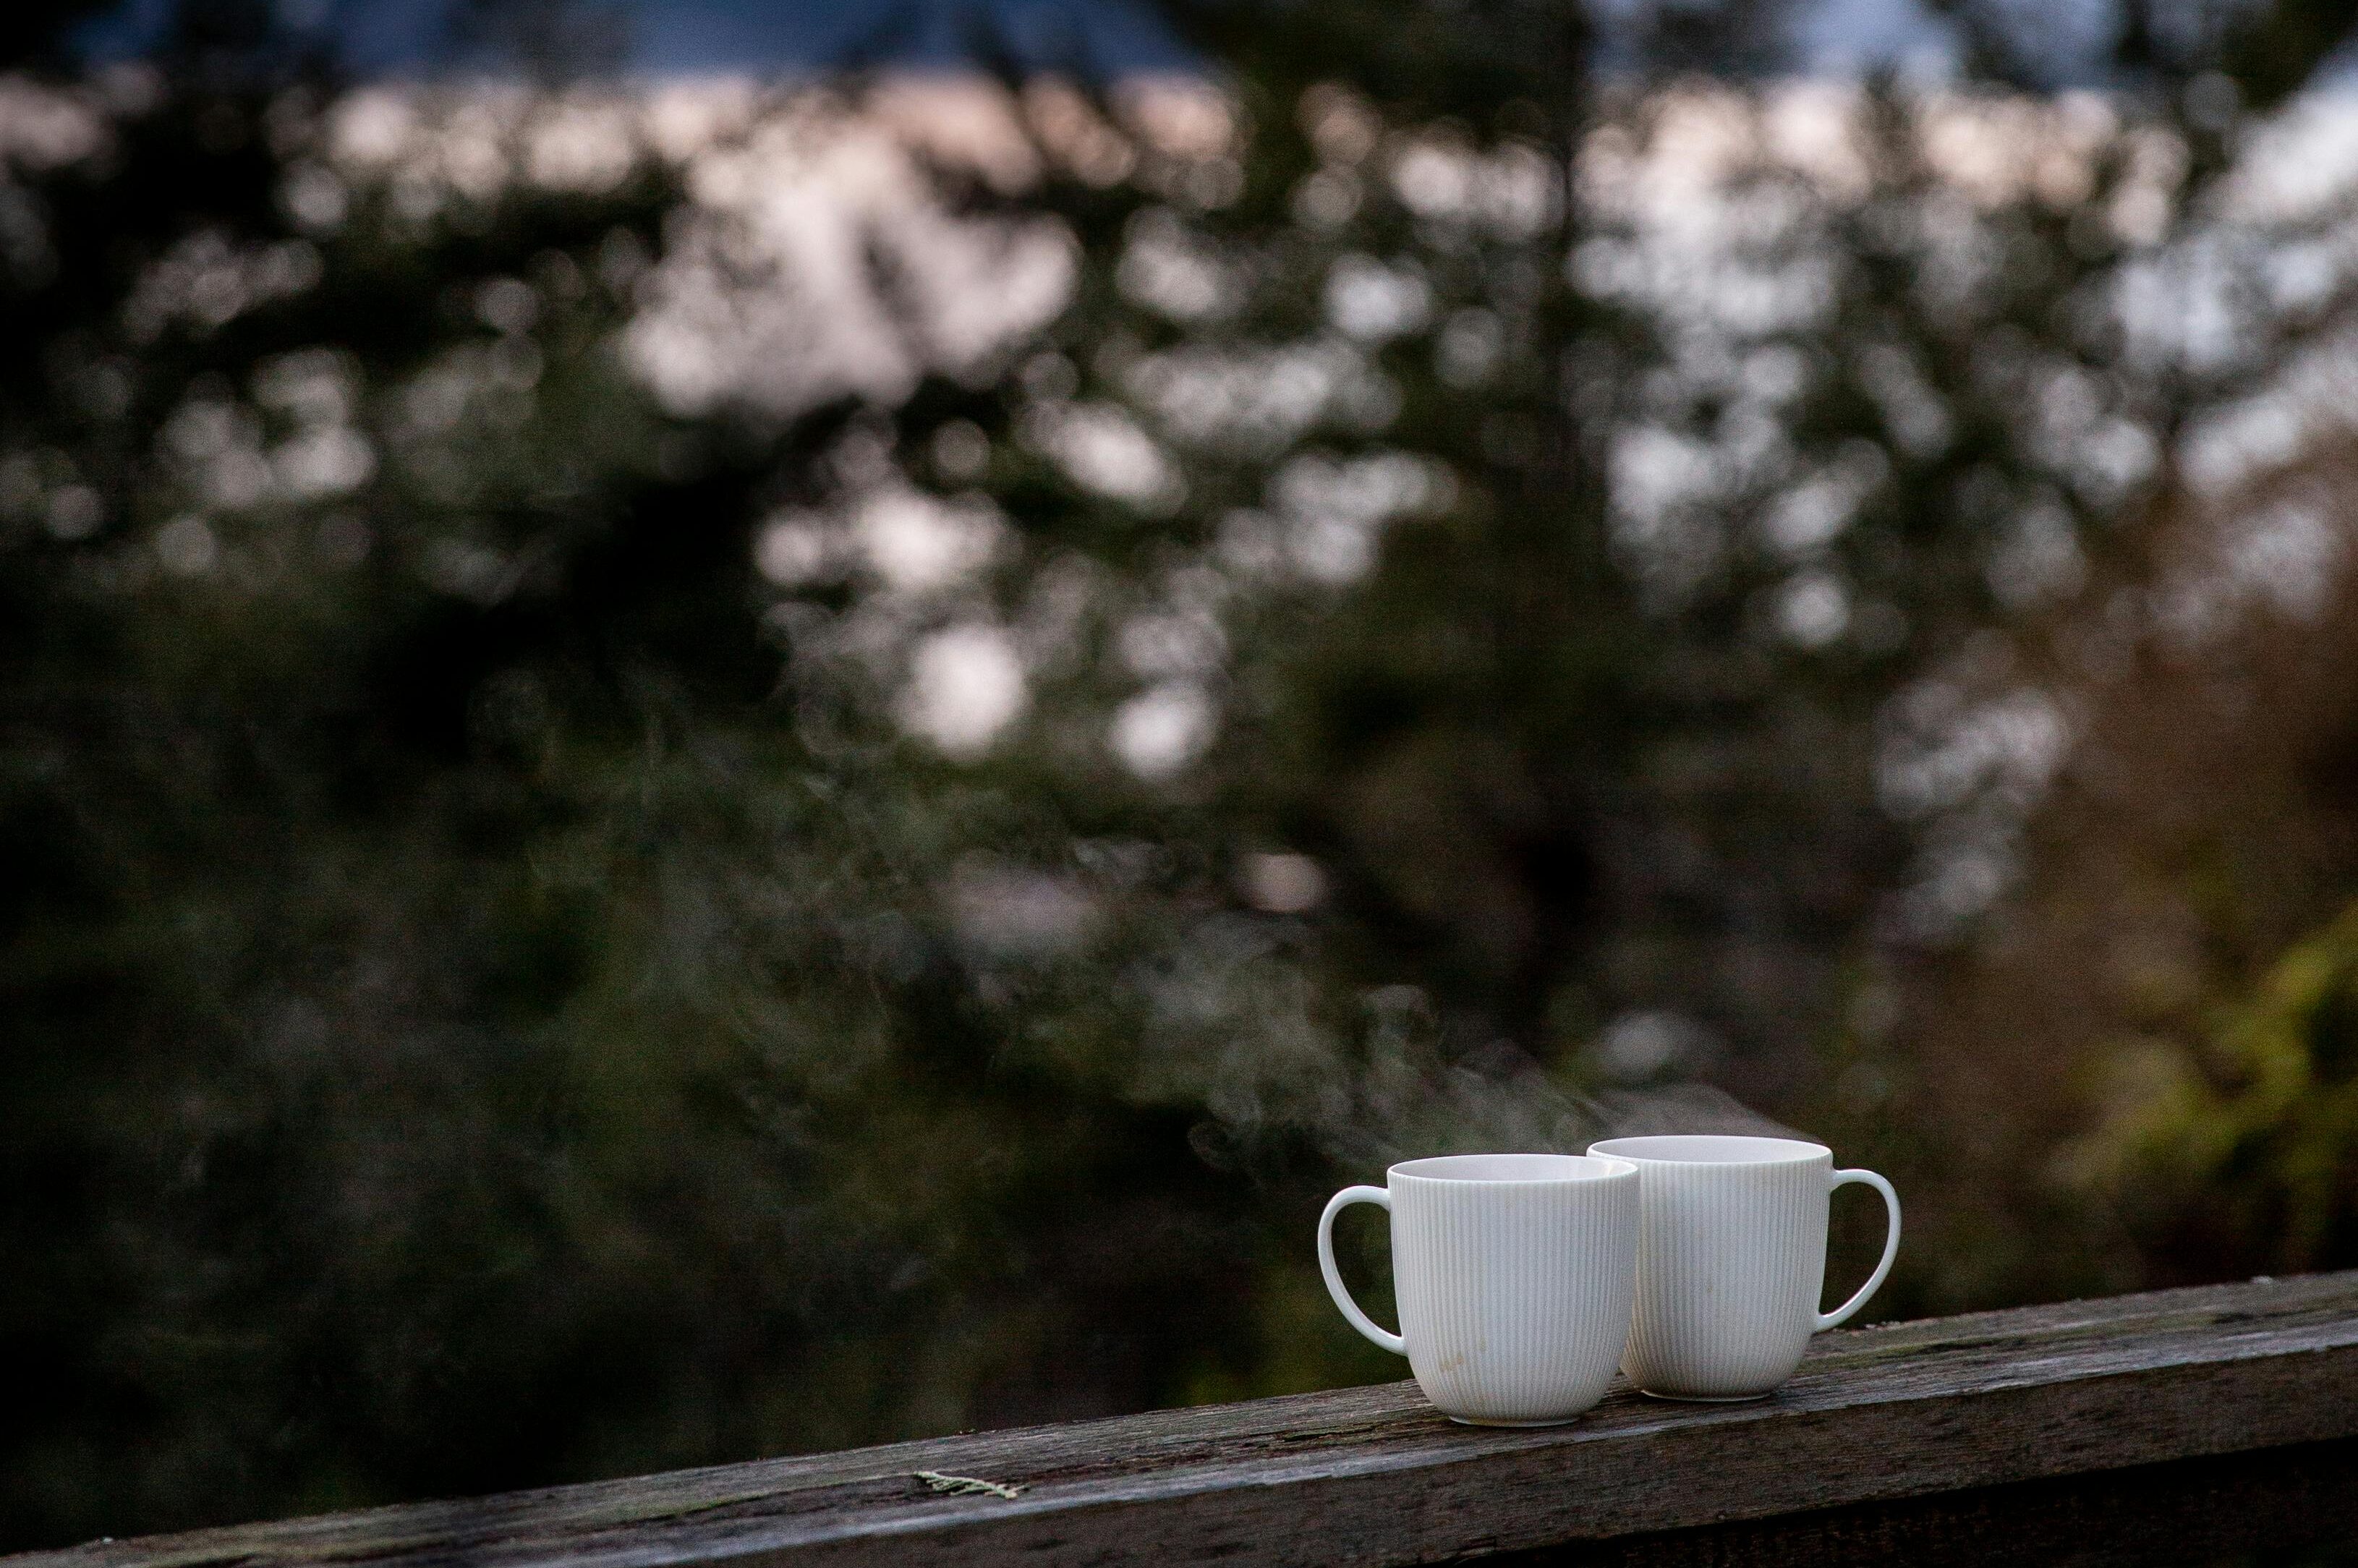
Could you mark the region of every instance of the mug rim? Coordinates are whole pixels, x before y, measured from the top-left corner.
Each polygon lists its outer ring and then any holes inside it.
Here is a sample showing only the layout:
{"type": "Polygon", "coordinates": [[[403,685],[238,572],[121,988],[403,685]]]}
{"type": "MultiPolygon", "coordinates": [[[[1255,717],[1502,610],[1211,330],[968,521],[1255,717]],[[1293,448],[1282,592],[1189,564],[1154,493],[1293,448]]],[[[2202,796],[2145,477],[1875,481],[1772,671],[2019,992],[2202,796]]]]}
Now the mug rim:
{"type": "Polygon", "coordinates": [[[1567,1186],[1636,1175],[1637,1166],[1629,1161],[1617,1156],[1593,1153],[1509,1152],[1505,1153],[1465,1153],[1421,1157],[1394,1163],[1387,1169],[1387,1177],[1434,1184],[1487,1187],[1561,1185],[1567,1186]],[[1529,1162],[1530,1173],[1489,1174],[1447,1169],[1496,1162],[1512,1167],[1529,1162]]]}
{"type": "Polygon", "coordinates": [[[1671,1165],[1736,1167],[1807,1163],[1822,1157],[1831,1162],[1832,1152],[1828,1146],[1808,1140],[1742,1134],[1656,1134],[1602,1140],[1588,1145],[1591,1155],[1634,1162],[1651,1162],[1671,1165]],[[1693,1146],[1693,1153],[1672,1152],[1667,1145],[1693,1146]],[[1662,1152],[1650,1153],[1638,1147],[1650,1145],[1662,1152]],[[1724,1153],[1696,1146],[1713,1146],[1728,1151],[1724,1153]]]}

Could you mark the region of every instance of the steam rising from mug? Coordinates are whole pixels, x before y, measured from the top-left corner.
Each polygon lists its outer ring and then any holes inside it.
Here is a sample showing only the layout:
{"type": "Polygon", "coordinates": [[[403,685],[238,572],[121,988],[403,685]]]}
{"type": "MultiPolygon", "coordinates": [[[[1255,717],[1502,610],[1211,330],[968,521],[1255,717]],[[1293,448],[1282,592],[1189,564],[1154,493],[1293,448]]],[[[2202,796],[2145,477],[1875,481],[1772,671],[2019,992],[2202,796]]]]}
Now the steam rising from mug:
{"type": "Polygon", "coordinates": [[[1419,1156],[1505,1149],[1575,1153],[1599,1139],[1681,1132],[1793,1138],[1802,1136],[1708,1085],[1693,1083],[1609,1090],[1589,1097],[1566,1091],[1531,1056],[1504,1041],[1467,1052],[1451,1052],[1422,993],[1403,985],[1370,992],[1364,1033],[1348,1051],[1305,1018],[1272,1041],[1269,1032],[1287,1012],[1283,998],[1269,997],[1260,1032],[1211,1069],[1206,1102],[1210,1114],[1190,1134],[1196,1152],[1215,1167],[1250,1166],[1249,1149],[1261,1139],[1306,1140],[1344,1170],[1375,1170],[1419,1156]]]}

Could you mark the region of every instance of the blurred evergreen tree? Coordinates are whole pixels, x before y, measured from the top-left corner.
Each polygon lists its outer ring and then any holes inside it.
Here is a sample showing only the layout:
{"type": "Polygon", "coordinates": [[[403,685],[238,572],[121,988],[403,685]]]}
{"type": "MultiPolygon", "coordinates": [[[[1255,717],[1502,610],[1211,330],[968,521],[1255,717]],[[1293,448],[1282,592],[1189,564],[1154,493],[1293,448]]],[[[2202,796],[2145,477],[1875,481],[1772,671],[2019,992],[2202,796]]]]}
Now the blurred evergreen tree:
{"type": "MultiPolygon", "coordinates": [[[[5,1428],[0,1530],[15,1544],[633,1469],[1152,1402],[1254,1360],[1263,1220],[1190,1144],[1196,1085],[1150,1093],[1114,1073],[1138,1011],[1105,987],[1135,939],[1113,929],[1083,966],[1017,932],[979,977],[952,927],[963,852],[1071,849],[1070,803],[926,756],[868,692],[795,680],[752,548],[755,522],[840,468],[859,408],[841,403],[781,427],[664,416],[612,351],[681,193],[652,162],[589,196],[503,179],[484,196],[346,180],[321,154],[333,81],[318,59],[233,8],[191,10],[163,68],[59,89],[102,148],[13,169],[7,308],[16,353],[0,374],[0,472],[6,496],[0,981],[6,989],[5,1348],[25,1370],[5,1428]]],[[[1140,839],[1096,855],[1109,886],[1137,875],[1140,839]]]]}

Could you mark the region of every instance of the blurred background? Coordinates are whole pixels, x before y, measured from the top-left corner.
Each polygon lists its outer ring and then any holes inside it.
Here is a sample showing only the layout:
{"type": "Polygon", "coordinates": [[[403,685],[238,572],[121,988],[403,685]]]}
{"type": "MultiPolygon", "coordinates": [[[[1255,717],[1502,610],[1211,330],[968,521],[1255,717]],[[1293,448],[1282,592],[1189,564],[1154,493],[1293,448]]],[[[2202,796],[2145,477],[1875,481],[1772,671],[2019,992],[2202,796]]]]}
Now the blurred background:
{"type": "MultiPolygon", "coordinates": [[[[1610,1130],[1794,1126],[1898,1182],[1910,1238],[1875,1314],[1927,1314],[2358,1263],[2358,114],[2351,0],[15,0],[0,12],[0,1550],[1401,1377],[1328,1306],[1310,1244],[1324,1195],[1418,1152],[1577,1147],[1610,1130]]],[[[1840,1209],[1832,1287],[1864,1274],[1881,1218],[1840,1209]]],[[[1362,1225],[1347,1262],[1385,1313],[1381,1229],[1362,1225]]]]}

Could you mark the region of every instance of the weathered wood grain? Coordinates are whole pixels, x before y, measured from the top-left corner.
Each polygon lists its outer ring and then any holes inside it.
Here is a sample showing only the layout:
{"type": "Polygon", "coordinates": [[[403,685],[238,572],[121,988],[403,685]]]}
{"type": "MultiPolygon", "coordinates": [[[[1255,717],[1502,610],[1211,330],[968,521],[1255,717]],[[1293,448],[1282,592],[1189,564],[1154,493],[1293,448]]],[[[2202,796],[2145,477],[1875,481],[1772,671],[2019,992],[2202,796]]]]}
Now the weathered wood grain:
{"type": "MultiPolygon", "coordinates": [[[[540,1491],[81,1547],[4,1560],[7,1568],[289,1568],[367,1562],[387,1568],[666,1568],[675,1564],[1090,1564],[1137,1562],[1323,1565],[1420,1563],[1495,1552],[1546,1552],[1545,1562],[1715,1563],[1837,1561],[1840,1540],[1931,1538],[1964,1519],[1985,1535],[2008,1488],[2082,1477],[2070,1487],[2014,1494],[2054,1532],[2157,1467],[2303,1445],[2312,1465],[2358,1434],[2358,1272],[2173,1292],[1883,1326],[1823,1336],[1792,1382],[1768,1400],[1732,1406],[1671,1405],[1619,1389],[1572,1426],[1537,1431],[1476,1430],[1448,1423],[1408,1383],[1053,1427],[968,1436],[540,1491]],[[984,1479],[1018,1494],[938,1495],[917,1472],[984,1479]]],[[[2255,1487],[2293,1474],[2266,1463],[2215,1470],[2255,1487]]],[[[2202,1493],[2165,1483],[2173,1507],[2202,1493]]]]}

